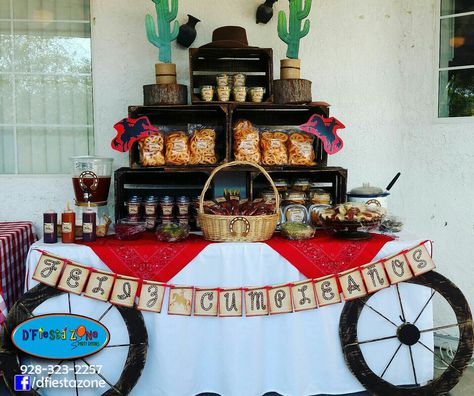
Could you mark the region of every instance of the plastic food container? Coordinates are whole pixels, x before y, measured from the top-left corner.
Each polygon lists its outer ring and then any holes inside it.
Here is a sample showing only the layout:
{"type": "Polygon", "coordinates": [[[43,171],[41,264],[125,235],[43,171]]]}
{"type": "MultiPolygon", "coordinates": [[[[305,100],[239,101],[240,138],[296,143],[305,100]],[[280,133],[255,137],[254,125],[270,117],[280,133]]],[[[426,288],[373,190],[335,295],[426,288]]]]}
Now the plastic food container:
{"type": "Polygon", "coordinates": [[[156,236],[159,241],[168,242],[177,242],[183,240],[187,238],[189,234],[189,226],[185,225],[181,225],[174,223],[169,224],[163,224],[157,227],[156,236]]]}
{"type": "Polygon", "coordinates": [[[307,209],[304,205],[292,204],[283,208],[283,216],[284,222],[289,222],[306,223],[308,220],[308,211],[307,209]]]}
{"type": "Polygon", "coordinates": [[[309,180],[301,178],[302,179],[296,179],[294,183],[293,184],[293,190],[300,191],[309,191],[311,184],[309,180]]]}
{"type": "Polygon", "coordinates": [[[302,240],[309,239],[313,237],[315,232],[314,228],[309,225],[304,223],[293,222],[289,222],[281,225],[281,234],[284,238],[292,240],[302,240]]]}
{"type": "Polygon", "coordinates": [[[140,239],[146,230],[146,226],[144,222],[131,222],[127,219],[120,219],[115,225],[115,237],[120,240],[133,240],[140,239]]]}
{"type": "Polygon", "coordinates": [[[311,223],[314,227],[322,227],[323,225],[319,216],[321,211],[322,211],[331,207],[330,205],[329,205],[314,204],[310,206],[308,210],[311,223]]]}
{"type": "Polygon", "coordinates": [[[303,191],[289,190],[284,195],[284,200],[285,204],[297,204],[302,205],[306,204],[307,200],[307,196],[303,191]]]}
{"type": "Polygon", "coordinates": [[[288,180],[284,179],[276,179],[275,178],[274,183],[277,189],[280,193],[288,190],[289,186],[288,180]]]}
{"type": "Polygon", "coordinates": [[[332,202],[332,198],[330,193],[323,189],[319,188],[314,188],[316,189],[311,189],[309,192],[309,199],[312,204],[330,205],[332,202]]]}

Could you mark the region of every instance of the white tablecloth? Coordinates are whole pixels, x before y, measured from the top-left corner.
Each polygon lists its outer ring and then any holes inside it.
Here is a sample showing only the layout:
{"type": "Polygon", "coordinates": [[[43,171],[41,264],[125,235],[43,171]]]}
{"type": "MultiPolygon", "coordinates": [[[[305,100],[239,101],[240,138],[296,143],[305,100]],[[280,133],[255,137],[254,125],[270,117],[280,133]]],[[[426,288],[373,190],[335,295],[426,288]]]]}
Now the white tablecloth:
{"type": "MultiPolygon", "coordinates": [[[[265,317],[241,318],[187,317],[167,315],[166,311],[168,296],[167,292],[161,314],[144,313],[149,339],[148,355],[144,371],[131,395],[152,395],[189,396],[205,392],[214,392],[224,396],[258,396],[271,391],[286,395],[344,394],[364,390],[349,371],[344,362],[338,334],[339,319],[343,303],[310,311],[265,317]]],[[[281,256],[265,244],[224,243],[209,245],[188,265],[169,282],[174,284],[191,285],[201,287],[234,287],[285,283],[305,278],[281,256]]],[[[58,244],[50,245],[37,242],[33,247],[97,268],[108,269],[87,246],[58,244]]],[[[393,326],[371,310],[364,309],[358,325],[359,340],[371,339],[395,334],[393,326]]],[[[369,365],[380,374],[399,344],[397,339],[364,345],[363,350],[369,365]]],[[[103,374],[110,380],[117,379],[125,361],[126,348],[111,348],[89,358],[92,363],[103,364],[103,374]]],[[[431,294],[427,288],[403,283],[400,288],[405,305],[405,313],[408,321],[413,320],[431,294]]],[[[398,383],[413,384],[413,375],[407,347],[403,346],[383,379],[398,383]]],[[[400,323],[400,312],[395,288],[391,287],[373,296],[369,302],[396,323],[400,323]]],[[[71,301],[73,312],[97,318],[106,310],[108,304],[73,295],[71,301]]],[[[102,321],[112,333],[110,344],[127,343],[128,339],[120,315],[112,309],[102,321]]],[[[426,381],[432,378],[432,354],[421,347],[414,345],[415,364],[419,381],[426,381]]],[[[400,239],[387,243],[377,255],[376,259],[392,254],[422,241],[415,239],[400,239]]],[[[35,313],[67,312],[67,298],[63,295],[41,305],[35,313]]],[[[40,256],[39,252],[31,250],[27,260],[28,273],[27,288],[33,287],[37,283],[30,278],[40,256]]],[[[432,312],[429,306],[417,323],[421,329],[432,327],[432,312]]],[[[433,345],[433,335],[424,334],[421,339],[428,347],[433,345]]],[[[91,395],[101,394],[97,390],[87,393],[91,395]]]]}

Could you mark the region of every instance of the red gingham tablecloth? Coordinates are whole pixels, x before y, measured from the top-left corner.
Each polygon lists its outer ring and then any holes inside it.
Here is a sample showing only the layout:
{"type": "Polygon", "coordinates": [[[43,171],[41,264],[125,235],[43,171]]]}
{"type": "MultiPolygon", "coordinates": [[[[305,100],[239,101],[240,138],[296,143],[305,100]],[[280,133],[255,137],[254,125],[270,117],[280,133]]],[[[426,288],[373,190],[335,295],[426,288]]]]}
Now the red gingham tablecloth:
{"type": "Polygon", "coordinates": [[[25,263],[29,248],[37,239],[33,231],[33,227],[32,222],[0,222],[0,270],[2,295],[9,310],[23,292],[23,288],[25,276],[25,263]]]}

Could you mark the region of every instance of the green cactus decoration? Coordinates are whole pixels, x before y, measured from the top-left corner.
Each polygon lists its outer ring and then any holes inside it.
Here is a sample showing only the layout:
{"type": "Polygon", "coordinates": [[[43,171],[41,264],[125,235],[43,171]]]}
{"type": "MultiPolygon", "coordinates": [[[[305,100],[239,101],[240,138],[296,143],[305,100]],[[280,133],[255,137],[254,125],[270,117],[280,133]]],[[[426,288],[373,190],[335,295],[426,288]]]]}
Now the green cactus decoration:
{"type": "Polygon", "coordinates": [[[312,0],[289,0],[289,17],[288,32],[287,29],[287,19],[284,11],[280,11],[278,17],[278,32],[280,39],[288,45],[287,54],[287,58],[298,59],[300,39],[304,37],[309,33],[310,25],[310,19],[305,20],[303,28],[301,30],[301,24],[302,20],[308,17],[311,8],[312,0]]]}
{"type": "Polygon", "coordinates": [[[151,44],[159,48],[159,60],[165,63],[171,63],[171,42],[177,38],[179,31],[179,21],[174,22],[173,30],[171,33],[171,22],[176,18],[178,10],[178,0],[171,0],[171,10],[169,10],[169,0],[152,0],[155,4],[157,17],[158,33],[156,31],[156,27],[152,16],[148,14],[146,16],[146,27],[147,37],[151,44]]]}

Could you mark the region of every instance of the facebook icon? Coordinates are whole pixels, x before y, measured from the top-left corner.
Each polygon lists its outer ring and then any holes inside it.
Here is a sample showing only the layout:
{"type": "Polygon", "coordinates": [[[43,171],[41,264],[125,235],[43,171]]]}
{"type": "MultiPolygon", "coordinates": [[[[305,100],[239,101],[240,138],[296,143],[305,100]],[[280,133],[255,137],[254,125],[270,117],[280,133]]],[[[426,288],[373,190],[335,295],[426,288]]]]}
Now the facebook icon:
{"type": "Polygon", "coordinates": [[[14,390],[17,391],[30,391],[31,389],[31,381],[30,376],[19,375],[15,375],[14,380],[15,380],[14,385],[14,390]]]}

